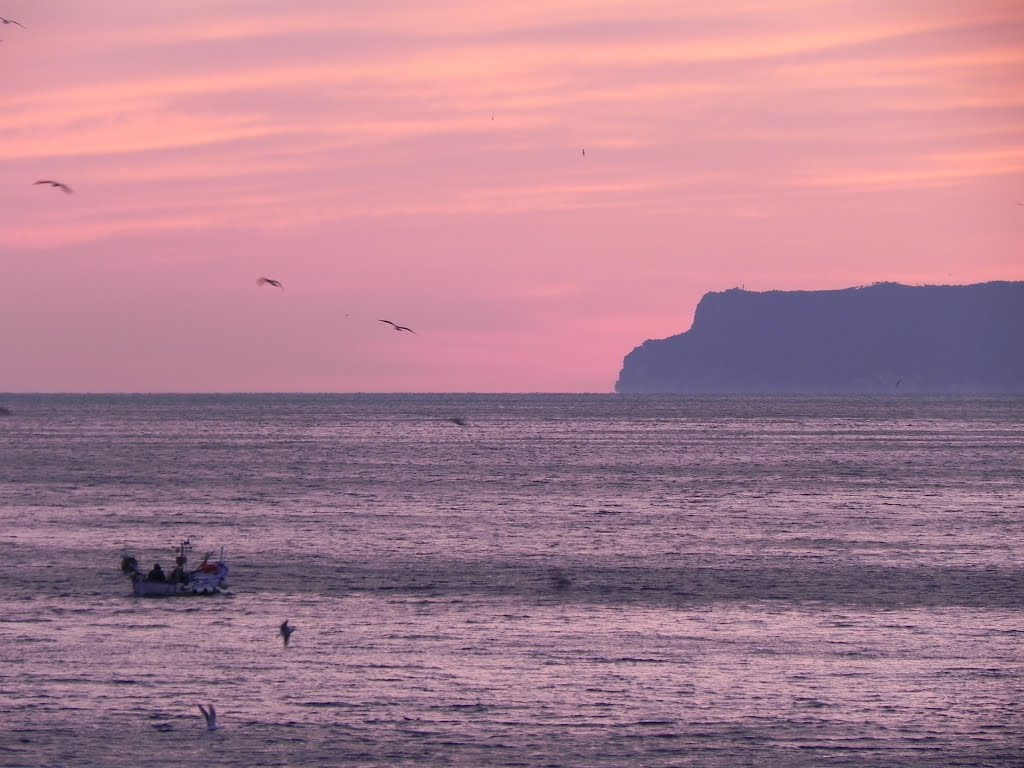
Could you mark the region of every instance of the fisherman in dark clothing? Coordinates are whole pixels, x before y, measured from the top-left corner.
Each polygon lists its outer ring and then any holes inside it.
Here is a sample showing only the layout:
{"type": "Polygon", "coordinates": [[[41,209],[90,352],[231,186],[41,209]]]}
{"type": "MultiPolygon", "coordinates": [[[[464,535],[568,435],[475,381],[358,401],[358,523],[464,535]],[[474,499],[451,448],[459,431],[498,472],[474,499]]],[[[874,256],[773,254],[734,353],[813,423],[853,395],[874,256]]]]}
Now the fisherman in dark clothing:
{"type": "Polygon", "coordinates": [[[186,562],[186,558],[182,556],[178,556],[175,561],[176,564],[170,575],[170,581],[183,584],[187,582],[187,576],[184,567],[186,562]]]}
{"type": "Polygon", "coordinates": [[[162,582],[166,581],[165,575],[159,563],[155,563],[153,569],[149,573],[147,577],[148,581],[162,582]]]}

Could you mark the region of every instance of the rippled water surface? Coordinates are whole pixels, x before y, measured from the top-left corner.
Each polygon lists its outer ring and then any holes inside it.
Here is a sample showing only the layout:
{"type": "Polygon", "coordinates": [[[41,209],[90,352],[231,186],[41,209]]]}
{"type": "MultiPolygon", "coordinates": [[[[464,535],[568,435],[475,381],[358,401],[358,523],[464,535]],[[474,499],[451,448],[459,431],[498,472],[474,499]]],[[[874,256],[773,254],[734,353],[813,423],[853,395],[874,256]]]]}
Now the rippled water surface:
{"type": "Polygon", "coordinates": [[[46,396],[6,395],[0,435],[0,766],[212,765],[236,766],[1020,766],[1024,747],[1024,404],[1021,398],[493,396],[46,396]],[[189,536],[201,553],[223,547],[233,575],[230,596],[158,600],[134,598],[116,566],[123,551],[170,566],[171,546],[189,536]],[[215,703],[222,729],[207,733],[196,703],[215,703]],[[286,649],[276,631],[285,618],[298,628],[286,649]]]}

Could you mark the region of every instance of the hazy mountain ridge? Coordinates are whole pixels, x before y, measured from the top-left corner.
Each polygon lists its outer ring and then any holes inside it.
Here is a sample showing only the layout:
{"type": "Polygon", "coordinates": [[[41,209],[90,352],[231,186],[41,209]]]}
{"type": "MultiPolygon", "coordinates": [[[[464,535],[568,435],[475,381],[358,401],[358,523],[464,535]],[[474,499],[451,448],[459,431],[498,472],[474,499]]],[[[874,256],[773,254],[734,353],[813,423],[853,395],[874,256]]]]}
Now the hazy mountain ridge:
{"type": "Polygon", "coordinates": [[[824,393],[892,392],[897,391],[932,393],[1024,393],[1024,283],[1003,281],[963,286],[908,286],[889,282],[841,290],[752,292],[739,289],[708,293],[699,302],[691,330],[665,339],[646,341],[627,355],[614,389],[621,393],[773,392],[824,393]]]}

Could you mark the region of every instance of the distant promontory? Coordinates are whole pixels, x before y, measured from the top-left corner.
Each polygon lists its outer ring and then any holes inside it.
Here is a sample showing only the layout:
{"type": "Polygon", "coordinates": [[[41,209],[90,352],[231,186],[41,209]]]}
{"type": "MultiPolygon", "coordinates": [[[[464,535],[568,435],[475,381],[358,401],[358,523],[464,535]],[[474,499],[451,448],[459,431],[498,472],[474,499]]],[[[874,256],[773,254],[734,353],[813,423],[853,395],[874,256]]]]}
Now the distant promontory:
{"type": "Polygon", "coordinates": [[[992,282],[965,286],[908,286],[889,282],[842,290],[753,292],[739,289],[708,293],[700,301],[690,330],[665,339],[646,341],[627,355],[614,389],[620,393],[1009,393],[1024,394],[1024,282],[992,282]]]}

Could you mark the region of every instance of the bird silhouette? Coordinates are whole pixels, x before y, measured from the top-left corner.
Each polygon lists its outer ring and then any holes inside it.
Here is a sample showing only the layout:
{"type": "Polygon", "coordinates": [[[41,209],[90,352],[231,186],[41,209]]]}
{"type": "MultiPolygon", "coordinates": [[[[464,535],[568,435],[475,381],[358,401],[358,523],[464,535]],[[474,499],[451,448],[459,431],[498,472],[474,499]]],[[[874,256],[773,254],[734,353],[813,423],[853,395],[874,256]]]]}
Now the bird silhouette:
{"type": "Polygon", "coordinates": [[[291,634],[295,631],[294,627],[289,626],[287,619],[280,626],[279,634],[280,634],[283,640],[283,646],[288,647],[291,634]]]}
{"type": "Polygon", "coordinates": [[[53,180],[39,180],[33,183],[33,185],[38,185],[43,184],[62,189],[66,194],[70,194],[74,191],[69,186],[61,182],[53,180]]]}
{"type": "Polygon", "coordinates": [[[396,331],[405,331],[416,334],[411,328],[399,325],[389,320],[384,320],[382,319],[378,321],[384,323],[391,325],[396,331]]]}
{"type": "Polygon", "coordinates": [[[260,285],[268,284],[280,288],[283,292],[283,286],[280,281],[264,277],[260,277],[257,282],[260,285]]]}
{"type": "Polygon", "coordinates": [[[219,729],[216,712],[214,705],[208,704],[208,710],[204,708],[201,704],[197,704],[205,719],[208,732],[209,731],[214,731],[219,729]]]}
{"type": "Polygon", "coordinates": [[[24,29],[25,29],[24,25],[17,21],[16,20],[0,17],[0,23],[7,24],[14,24],[24,29]]]}

